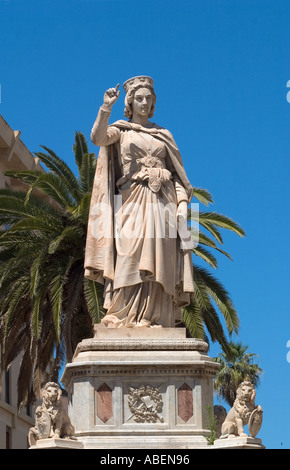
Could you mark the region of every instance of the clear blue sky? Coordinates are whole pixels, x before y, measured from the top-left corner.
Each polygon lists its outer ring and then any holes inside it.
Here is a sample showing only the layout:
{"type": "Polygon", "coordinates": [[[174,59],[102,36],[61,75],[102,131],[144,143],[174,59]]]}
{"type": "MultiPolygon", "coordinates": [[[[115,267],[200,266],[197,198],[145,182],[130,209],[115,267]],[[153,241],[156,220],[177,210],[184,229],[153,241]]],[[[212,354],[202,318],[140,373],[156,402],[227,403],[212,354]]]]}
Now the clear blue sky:
{"type": "MultiPolygon", "coordinates": [[[[268,448],[290,448],[290,365],[287,361],[287,342],[290,338],[289,293],[289,197],[290,103],[286,99],[290,77],[290,4],[288,0],[150,0],[144,2],[133,0],[0,0],[0,73],[1,95],[0,113],[13,129],[21,129],[23,141],[32,152],[39,151],[42,144],[51,148],[74,168],[72,148],[75,130],[81,130],[88,138],[105,90],[135,75],[146,74],[154,77],[157,100],[154,121],[171,130],[182,154],[187,173],[192,184],[210,190],[215,200],[212,209],[225,214],[240,223],[248,235],[243,240],[233,234],[224,234],[225,248],[233,256],[234,262],[220,256],[220,266],[215,274],[230,292],[241,321],[239,340],[260,357],[260,364],[264,371],[262,382],[257,391],[257,403],[264,408],[264,421],[259,436],[268,448]]],[[[123,117],[124,91],[112,112],[111,122],[123,117]]],[[[219,353],[218,345],[211,345],[211,356],[219,353]]],[[[91,151],[98,151],[91,143],[91,151]]]]}

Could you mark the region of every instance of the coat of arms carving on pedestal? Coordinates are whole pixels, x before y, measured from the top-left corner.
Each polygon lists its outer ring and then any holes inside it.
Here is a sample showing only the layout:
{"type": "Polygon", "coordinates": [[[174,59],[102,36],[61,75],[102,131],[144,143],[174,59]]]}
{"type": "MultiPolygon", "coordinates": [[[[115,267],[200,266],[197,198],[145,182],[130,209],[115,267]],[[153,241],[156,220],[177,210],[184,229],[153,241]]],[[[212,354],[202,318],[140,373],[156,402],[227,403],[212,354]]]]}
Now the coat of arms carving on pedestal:
{"type": "Polygon", "coordinates": [[[151,386],[142,386],[138,388],[129,387],[129,391],[128,400],[128,405],[130,410],[132,414],[129,419],[133,417],[137,423],[155,423],[158,421],[162,423],[164,422],[164,418],[159,414],[162,413],[163,405],[162,396],[160,392],[159,388],[155,388],[151,386]]]}

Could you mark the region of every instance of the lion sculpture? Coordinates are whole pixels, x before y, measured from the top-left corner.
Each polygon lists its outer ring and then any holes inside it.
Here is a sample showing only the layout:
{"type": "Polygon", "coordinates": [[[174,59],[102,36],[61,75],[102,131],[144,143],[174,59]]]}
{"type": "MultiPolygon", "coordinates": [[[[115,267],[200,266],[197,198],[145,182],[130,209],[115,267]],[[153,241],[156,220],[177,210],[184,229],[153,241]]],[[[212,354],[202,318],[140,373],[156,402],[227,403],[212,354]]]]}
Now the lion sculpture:
{"type": "Polygon", "coordinates": [[[35,427],[30,428],[28,438],[30,446],[35,445],[37,440],[51,438],[63,438],[76,439],[74,428],[67,413],[64,408],[61,399],[62,391],[59,385],[54,382],[49,382],[42,388],[42,398],[43,400],[42,405],[37,407],[35,413],[35,427]]]}
{"type": "Polygon", "coordinates": [[[248,381],[243,381],[237,389],[236,396],[233,406],[228,413],[225,420],[222,425],[220,438],[230,438],[238,436],[248,436],[244,431],[244,426],[248,424],[251,437],[255,437],[261,426],[263,410],[260,405],[256,407],[255,402],[256,391],[252,383],[248,381]]]}

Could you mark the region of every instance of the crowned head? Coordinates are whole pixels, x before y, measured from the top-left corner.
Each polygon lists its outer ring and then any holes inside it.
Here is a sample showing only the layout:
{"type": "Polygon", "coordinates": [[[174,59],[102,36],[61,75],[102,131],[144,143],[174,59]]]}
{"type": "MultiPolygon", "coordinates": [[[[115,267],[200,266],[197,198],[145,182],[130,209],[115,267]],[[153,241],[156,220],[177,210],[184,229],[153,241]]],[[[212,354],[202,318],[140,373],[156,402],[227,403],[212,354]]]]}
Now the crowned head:
{"type": "Polygon", "coordinates": [[[124,82],[123,87],[126,93],[125,102],[125,107],[124,114],[129,120],[132,116],[133,112],[132,106],[134,95],[139,88],[145,88],[149,89],[152,95],[152,106],[148,117],[151,118],[153,117],[155,109],[156,97],[154,90],[153,83],[153,79],[148,76],[138,76],[131,78],[124,82]]]}

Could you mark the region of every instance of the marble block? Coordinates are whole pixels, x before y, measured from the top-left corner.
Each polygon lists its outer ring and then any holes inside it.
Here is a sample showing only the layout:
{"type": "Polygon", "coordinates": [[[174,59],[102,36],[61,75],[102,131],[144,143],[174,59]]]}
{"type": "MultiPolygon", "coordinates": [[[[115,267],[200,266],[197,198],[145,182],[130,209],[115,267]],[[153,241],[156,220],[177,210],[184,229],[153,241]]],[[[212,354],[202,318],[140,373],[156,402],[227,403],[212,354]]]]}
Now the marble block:
{"type": "Polygon", "coordinates": [[[213,404],[213,380],[219,367],[207,354],[208,344],[198,339],[186,338],[186,331],[182,328],[129,328],[111,329],[96,324],[94,338],[87,339],[78,344],[72,362],[67,364],[61,380],[69,395],[69,415],[75,428],[75,434],[83,443],[85,448],[115,449],[194,448],[207,448],[206,438],[209,433],[207,419],[208,415],[206,407],[213,404]]]}

